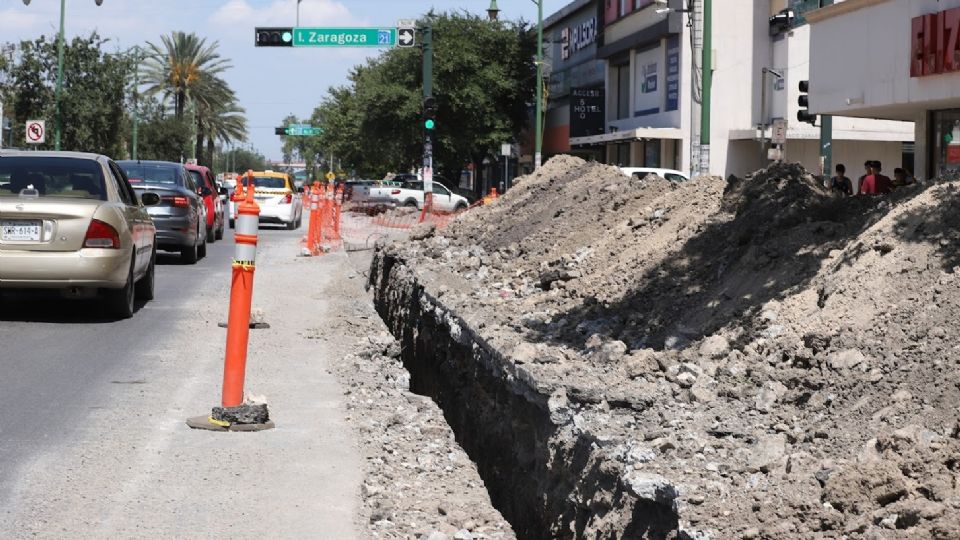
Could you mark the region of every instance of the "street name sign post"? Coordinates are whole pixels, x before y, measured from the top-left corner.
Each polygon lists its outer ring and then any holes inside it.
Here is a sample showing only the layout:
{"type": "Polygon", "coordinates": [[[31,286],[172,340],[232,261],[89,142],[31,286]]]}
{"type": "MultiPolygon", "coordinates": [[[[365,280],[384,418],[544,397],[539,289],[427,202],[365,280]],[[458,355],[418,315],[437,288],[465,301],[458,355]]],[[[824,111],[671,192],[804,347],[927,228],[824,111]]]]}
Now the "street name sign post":
{"type": "Polygon", "coordinates": [[[397,28],[391,27],[351,27],[347,28],[327,27],[295,27],[293,31],[293,39],[292,46],[297,47],[394,47],[397,43],[397,28]]]}

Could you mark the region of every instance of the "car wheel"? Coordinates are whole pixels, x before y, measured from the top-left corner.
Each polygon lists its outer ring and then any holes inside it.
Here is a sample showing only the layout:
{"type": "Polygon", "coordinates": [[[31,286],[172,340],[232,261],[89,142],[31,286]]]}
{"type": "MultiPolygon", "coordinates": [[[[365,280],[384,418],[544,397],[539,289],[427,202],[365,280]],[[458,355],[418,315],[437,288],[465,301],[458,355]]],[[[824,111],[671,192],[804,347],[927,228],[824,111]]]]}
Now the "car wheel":
{"type": "Polygon", "coordinates": [[[215,234],[215,239],[218,240],[222,240],[224,236],[224,226],[222,220],[220,224],[220,225],[215,234]]]}
{"type": "Polygon", "coordinates": [[[296,227],[296,222],[295,220],[291,220],[291,221],[286,223],[285,226],[287,230],[294,230],[296,227]]]}
{"type": "Polygon", "coordinates": [[[110,314],[119,319],[127,319],[133,316],[134,308],[134,304],[135,296],[133,278],[133,264],[131,263],[126,282],[123,288],[119,289],[109,289],[105,291],[106,306],[110,314]]]}
{"type": "Polygon", "coordinates": [[[460,212],[466,210],[467,208],[467,206],[461,203],[456,206],[454,211],[456,212],[460,212]]]}
{"type": "Polygon", "coordinates": [[[148,301],[154,299],[155,285],[155,269],[156,253],[155,250],[152,254],[148,269],[144,276],[136,283],[135,290],[135,296],[139,299],[148,301]]]}
{"type": "Polygon", "coordinates": [[[205,235],[203,242],[197,247],[198,259],[206,258],[207,252],[207,238],[205,235]]]}
{"type": "Polygon", "coordinates": [[[418,206],[416,201],[411,199],[412,200],[407,200],[404,204],[405,207],[408,207],[417,208],[418,206]]]}
{"type": "Polygon", "coordinates": [[[192,246],[186,247],[181,248],[181,262],[188,264],[195,264],[198,259],[198,248],[195,242],[192,246]]]}
{"type": "Polygon", "coordinates": [[[230,229],[234,229],[235,227],[235,220],[233,219],[229,219],[229,227],[230,229]]]}
{"type": "Polygon", "coordinates": [[[207,229],[206,236],[208,242],[210,243],[214,243],[216,239],[216,235],[215,232],[214,227],[210,227],[212,228],[207,229]]]}

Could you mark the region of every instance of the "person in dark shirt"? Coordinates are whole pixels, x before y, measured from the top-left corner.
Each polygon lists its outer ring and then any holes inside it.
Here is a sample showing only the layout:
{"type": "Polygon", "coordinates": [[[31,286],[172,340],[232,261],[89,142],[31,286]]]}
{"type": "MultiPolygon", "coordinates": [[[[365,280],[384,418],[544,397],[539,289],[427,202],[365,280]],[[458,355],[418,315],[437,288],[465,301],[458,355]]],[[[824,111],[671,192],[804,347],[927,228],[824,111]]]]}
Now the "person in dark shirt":
{"type": "Polygon", "coordinates": [[[852,195],[852,184],[851,179],[845,176],[845,166],[842,164],[837,164],[835,168],[836,175],[831,178],[829,186],[832,190],[838,191],[848,196],[852,195]]]}
{"type": "Polygon", "coordinates": [[[910,173],[906,170],[902,168],[896,168],[894,171],[893,187],[896,188],[912,184],[916,181],[915,180],[910,173]]]}
{"type": "Polygon", "coordinates": [[[881,174],[882,166],[880,161],[871,161],[870,172],[864,179],[861,188],[861,193],[873,195],[878,194],[886,194],[891,192],[893,188],[893,184],[890,178],[881,174]]]}

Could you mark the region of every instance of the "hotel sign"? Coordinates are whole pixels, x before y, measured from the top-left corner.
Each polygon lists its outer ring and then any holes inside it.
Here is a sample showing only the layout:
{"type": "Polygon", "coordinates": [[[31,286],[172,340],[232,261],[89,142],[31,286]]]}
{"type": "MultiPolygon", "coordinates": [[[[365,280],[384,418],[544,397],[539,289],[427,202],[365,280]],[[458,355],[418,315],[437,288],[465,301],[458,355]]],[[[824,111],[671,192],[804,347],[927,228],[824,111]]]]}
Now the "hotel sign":
{"type": "Polygon", "coordinates": [[[911,54],[910,77],[919,77],[960,71],[960,7],[913,18],[911,24],[911,54]]]}

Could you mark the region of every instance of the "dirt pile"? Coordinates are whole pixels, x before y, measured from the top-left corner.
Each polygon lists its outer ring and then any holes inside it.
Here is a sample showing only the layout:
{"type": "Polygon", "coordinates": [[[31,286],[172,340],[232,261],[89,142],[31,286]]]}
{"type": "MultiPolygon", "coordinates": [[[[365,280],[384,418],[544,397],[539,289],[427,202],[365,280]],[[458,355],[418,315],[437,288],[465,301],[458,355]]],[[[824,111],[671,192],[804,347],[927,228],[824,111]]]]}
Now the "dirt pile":
{"type": "Polygon", "coordinates": [[[526,373],[557,406],[557,438],[587,431],[610,444],[599,451],[623,470],[619,480],[641,498],[655,477],[656,498],[666,497],[686,538],[878,537],[893,533],[916,538],[960,538],[960,275],[960,183],[953,181],[902,188],[888,197],[842,198],[826,190],[797,165],[777,165],[744,179],[699,178],[681,185],[657,178],[633,181],[610,167],[560,155],[493,204],[473,211],[432,236],[383,248],[412,268],[420,284],[526,373]]]}

